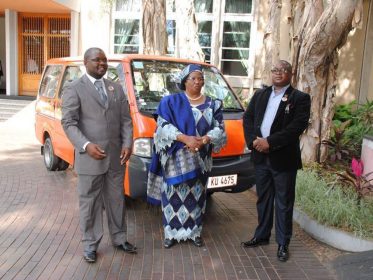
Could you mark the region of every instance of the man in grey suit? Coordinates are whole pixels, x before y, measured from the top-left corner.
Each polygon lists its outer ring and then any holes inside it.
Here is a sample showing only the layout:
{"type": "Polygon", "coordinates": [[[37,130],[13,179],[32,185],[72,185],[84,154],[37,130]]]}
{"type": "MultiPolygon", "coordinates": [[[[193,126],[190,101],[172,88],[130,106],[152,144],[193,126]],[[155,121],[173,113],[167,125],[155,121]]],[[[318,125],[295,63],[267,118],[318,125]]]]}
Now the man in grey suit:
{"type": "Polygon", "coordinates": [[[88,262],[96,262],[96,252],[103,235],[103,209],[105,208],[111,240],[113,245],[129,253],[136,253],[136,247],[129,243],[126,238],[125,203],[123,189],[123,184],[125,169],[125,164],[131,155],[133,126],[126,97],[120,85],[103,78],[108,68],[106,54],[100,48],[89,48],[84,55],[84,62],[87,73],[64,88],[62,99],[62,125],[67,136],[75,148],[75,169],[78,175],[78,188],[80,215],[80,226],[83,236],[82,240],[84,248],[83,258],[88,262]]]}

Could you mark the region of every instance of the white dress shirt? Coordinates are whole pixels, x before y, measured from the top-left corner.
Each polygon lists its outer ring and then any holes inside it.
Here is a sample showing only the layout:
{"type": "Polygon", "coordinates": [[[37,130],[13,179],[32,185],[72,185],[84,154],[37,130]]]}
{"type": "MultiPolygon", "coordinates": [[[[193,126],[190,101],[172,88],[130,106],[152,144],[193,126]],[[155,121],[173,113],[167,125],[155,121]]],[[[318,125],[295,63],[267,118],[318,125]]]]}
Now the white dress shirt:
{"type": "Polygon", "coordinates": [[[279,91],[275,92],[274,87],[273,85],[272,87],[272,91],[268,101],[266,109],[263,120],[261,125],[261,129],[262,137],[265,138],[269,136],[270,135],[270,131],[279,106],[282,98],[285,92],[288,88],[290,84],[280,89],[279,91]]]}

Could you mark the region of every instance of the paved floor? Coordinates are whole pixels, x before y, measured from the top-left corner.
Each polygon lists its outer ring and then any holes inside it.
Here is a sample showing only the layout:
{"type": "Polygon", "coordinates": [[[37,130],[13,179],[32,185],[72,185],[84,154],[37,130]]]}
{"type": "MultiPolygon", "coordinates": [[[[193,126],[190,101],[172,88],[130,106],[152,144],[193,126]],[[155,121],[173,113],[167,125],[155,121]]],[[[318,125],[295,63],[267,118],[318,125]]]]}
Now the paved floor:
{"type": "Polygon", "coordinates": [[[107,229],[98,251],[98,261],[94,264],[88,264],[81,258],[82,248],[78,223],[78,205],[75,187],[77,178],[71,168],[65,172],[46,172],[40,152],[40,147],[34,136],[33,123],[33,106],[32,104],[7,121],[0,125],[0,279],[181,279],[335,279],[335,274],[318,259],[314,253],[299,237],[305,236],[297,234],[290,245],[291,259],[286,263],[281,263],[275,258],[277,246],[273,241],[270,245],[251,249],[240,248],[240,242],[249,238],[256,225],[255,197],[252,192],[237,194],[215,193],[208,202],[203,234],[206,246],[199,248],[188,242],[184,242],[168,250],[162,247],[162,229],[159,209],[149,206],[140,200],[127,200],[128,239],[137,245],[139,251],[137,255],[126,254],[113,248],[108,240],[107,229]]]}

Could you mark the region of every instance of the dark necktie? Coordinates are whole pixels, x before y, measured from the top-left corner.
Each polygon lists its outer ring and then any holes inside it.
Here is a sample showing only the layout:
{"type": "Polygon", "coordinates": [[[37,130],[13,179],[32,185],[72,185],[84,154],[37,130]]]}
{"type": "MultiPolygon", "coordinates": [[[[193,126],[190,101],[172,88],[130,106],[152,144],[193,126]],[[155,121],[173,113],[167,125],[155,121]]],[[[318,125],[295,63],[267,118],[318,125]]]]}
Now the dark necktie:
{"type": "Polygon", "coordinates": [[[101,99],[106,106],[107,98],[107,97],[103,89],[103,85],[101,80],[96,80],[94,83],[94,84],[100,95],[101,99]]]}

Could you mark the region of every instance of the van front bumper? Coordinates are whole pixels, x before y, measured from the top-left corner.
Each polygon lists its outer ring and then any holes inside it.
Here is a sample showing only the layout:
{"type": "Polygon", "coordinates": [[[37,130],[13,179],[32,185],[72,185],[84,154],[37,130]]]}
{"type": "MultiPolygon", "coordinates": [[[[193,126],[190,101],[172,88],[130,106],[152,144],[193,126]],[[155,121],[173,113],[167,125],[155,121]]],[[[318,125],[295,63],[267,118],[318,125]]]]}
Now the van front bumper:
{"type": "MultiPolygon", "coordinates": [[[[209,176],[219,176],[237,174],[237,185],[228,187],[209,189],[208,192],[215,192],[220,191],[236,193],[244,191],[252,187],[255,181],[254,168],[250,158],[250,154],[244,154],[246,155],[226,157],[213,158],[213,167],[209,176]]],[[[141,197],[145,197],[147,188],[148,172],[151,161],[151,158],[145,158],[134,155],[132,155],[127,165],[129,178],[128,178],[130,187],[129,192],[130,197],[134,198],[141,197]]]]}
{"type": "Polygon", "coordinates": [[[251,154],[244,154],[246,155],[226,157],[213,158],[213,167],[209,175],[210,176],[221,176],[226,175],[237,174],[237,185],[220,188],[215,188],[206,190],[209,192],[215,192],[219,191],[230,192],[235,193],[244,191],[252,187],[255,183],[255,176],[253,163],[251,161],[251,154]]]}

